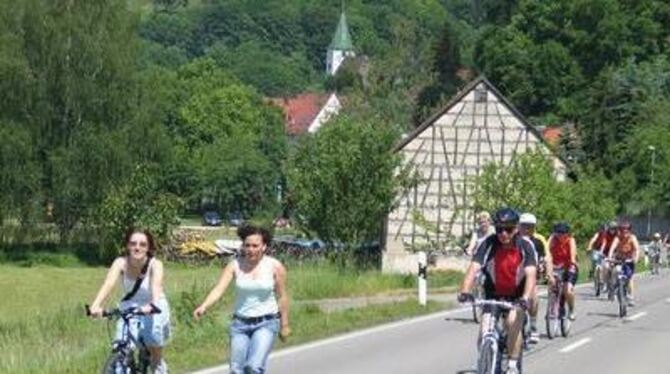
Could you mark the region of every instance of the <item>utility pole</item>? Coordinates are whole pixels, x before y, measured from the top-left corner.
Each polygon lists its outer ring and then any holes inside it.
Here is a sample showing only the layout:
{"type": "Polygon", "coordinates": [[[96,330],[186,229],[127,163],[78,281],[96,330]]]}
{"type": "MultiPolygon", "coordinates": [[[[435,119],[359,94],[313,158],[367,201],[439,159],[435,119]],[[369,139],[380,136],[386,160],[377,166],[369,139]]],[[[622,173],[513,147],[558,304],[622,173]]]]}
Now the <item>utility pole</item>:
{"type": "MultiPolygon", "coordinates": [[[[654,184],[654,179],[655,157],[655,153],[656,149],[653,145],[649,145],[647,149],[651,151],[651,159],[650,182],[650,187],[653,188],[654,184]]],[[[650,237],[651,233],[651,218],[652,204],[650,204],[648,209],[647,226],[647,237],[650,237]]]]}

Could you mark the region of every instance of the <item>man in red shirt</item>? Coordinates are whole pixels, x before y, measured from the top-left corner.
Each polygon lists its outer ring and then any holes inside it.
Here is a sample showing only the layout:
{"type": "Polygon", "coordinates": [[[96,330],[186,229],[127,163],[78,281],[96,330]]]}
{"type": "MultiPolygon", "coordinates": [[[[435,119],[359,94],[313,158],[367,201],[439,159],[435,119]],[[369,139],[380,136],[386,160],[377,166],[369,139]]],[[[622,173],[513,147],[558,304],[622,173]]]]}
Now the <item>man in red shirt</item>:
{"type": "MultiPolygon", "coordinates": [[[[519,213],[509,208],[504,208],[495,213],[494,220],[496,234],[488,237],[479,243],[465,276],[458,298],[459,302],[472,301],[473,297],[470,292],[474,285],[475,276],[481,269],[485,277],[484,290],[486,299],[497,299],[517,302],[521,307],[508,312],[505,325],[508,331],[507,348],[509,355],[508,368],[507,373],[518,373],[517,363],[522,349],[522,329],[526,315],[522,309],[527,309],[536,281],[537,260],[532,243],[518,233],[519,213]]],[[[487,326],[491,313],[484,310],[481,323],[482,327],[487,326]]]]}

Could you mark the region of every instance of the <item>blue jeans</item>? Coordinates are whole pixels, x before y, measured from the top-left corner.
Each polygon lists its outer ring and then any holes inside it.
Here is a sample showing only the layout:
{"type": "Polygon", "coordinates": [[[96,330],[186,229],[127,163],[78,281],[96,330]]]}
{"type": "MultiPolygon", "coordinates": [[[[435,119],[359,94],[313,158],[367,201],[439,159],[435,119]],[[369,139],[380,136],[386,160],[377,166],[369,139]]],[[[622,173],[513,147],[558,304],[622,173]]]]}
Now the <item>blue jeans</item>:
{"type": "Polygon", "coordinates": [[[231,350],[230,355],[230,370],[231,374],[248,374],[246,373],[258,374],[265,373],[267,361],[275,339],[278,334],[280,326],[278,318],[271,319],[255,323],[246,323],[234,318],[230,327],[231,350]]]}

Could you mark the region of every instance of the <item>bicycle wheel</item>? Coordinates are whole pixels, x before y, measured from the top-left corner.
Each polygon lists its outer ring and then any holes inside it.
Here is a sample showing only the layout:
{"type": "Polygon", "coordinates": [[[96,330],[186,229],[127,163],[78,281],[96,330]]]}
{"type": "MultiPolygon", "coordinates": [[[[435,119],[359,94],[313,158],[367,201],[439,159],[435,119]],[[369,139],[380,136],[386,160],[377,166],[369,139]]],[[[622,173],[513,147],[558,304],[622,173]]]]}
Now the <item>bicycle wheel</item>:
{"type": "Polygon", "coordinates": [[[601,292],[600,270],[600,266],[596,266],[593,276],[594,286],[595,296],[598,297],[600,296],[601,292]]]}
{"type": "Polygon", "coordinates": [[[496,374],[497,370],[496,370],[498,358],[498,354],[497,345],[493,340],[487,338],[484,342],[480,350],[479,355],[477,367],[477,374],[496,374]]]}
{"type": "Polygon", "coordinates": [[[131,374],[133,371],[131,366],[129,366],[122,354],[117,352],[110,355],[105,363],[101,372],[101,374],[131,374]]]}
{"type": "Polygon", "coordinates": [[[619,285],[615,282],[611,282],[610,280],[608,287],[608,300],[613,302],[616,289],[618,286],[619,285]]]}
{"type": "Polygon", "coordinates": [[[627,312],[627,307],[626,292],[625,285],[620,282],[618,283],[617,296],[619,304],[619,316],[622,318],[626,316],[627,312]]]}
{"type": "Polygon", "coordinates": [[[571,327],[571,322],[567,315],[566,308],[565,300],[566,299],[562,298],[560,308],[560,327],[561,335],[566,338],[569,334],[571,327]]]}
{"type": "Polygon", "coordinates": [[[558,335],[559,328],[557,304],[556,295],[552,292],[550,292],[547,304],[546,325],[546,330],[548,338],[552,339],[558,335]]]}

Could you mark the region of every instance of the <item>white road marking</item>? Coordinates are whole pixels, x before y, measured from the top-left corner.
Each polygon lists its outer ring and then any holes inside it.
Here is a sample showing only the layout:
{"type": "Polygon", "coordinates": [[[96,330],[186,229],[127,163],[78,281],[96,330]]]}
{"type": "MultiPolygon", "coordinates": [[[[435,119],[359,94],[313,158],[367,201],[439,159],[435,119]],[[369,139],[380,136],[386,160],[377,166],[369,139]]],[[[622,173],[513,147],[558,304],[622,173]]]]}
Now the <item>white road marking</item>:
{"type": "MultiPolygon", "coordinates": [[[[275,358],[297,353],[303,351],[347,340],[388,330],[429,320],[443,318],[451,315],[473,310],[470,306],[436,313],[401,321],[394,322],[362,330],[333,337],[318,341],[280,350],[270,354],[269,358],[275,358]]],[[[193,374],[219,374],[228,373],[229,364],[212,367],[197,371],[191,373],[193,374]]]]}
{"type": "Polygon", "coordinates": [[[563,348],[558,352],[563,353],[567,353],[579,347],[588,343],[592,340],[589,336],[578,341],[563,348]]]}
{"type": "Polygon", "coordinates": [[[633,321],[646,315],[647,315],[647,312],[643,312],[645,311],[641,312],[640,312],[625,319],[628,321],[633,321]]]}

